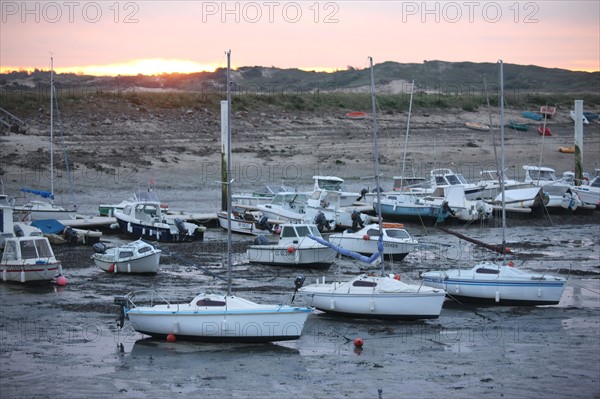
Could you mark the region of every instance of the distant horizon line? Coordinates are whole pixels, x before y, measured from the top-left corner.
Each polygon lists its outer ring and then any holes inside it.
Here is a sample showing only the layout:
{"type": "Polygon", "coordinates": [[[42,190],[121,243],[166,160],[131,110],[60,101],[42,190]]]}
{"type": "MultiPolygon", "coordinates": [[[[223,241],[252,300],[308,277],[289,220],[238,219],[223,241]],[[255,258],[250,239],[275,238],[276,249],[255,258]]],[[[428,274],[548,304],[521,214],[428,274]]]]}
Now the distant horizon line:
{"type": "MultiPolygon", "coordinates": [[[[124,63],[66,67],[54,67],[55,74],[72,74],[80,76],[108,77],[127,76],[155,76],[179,74],[184,75],[207,72],[211,73],[226,67],[209,64],[201,64],[193,61],[172,59],[139,59],[124,63]]],[[[363,68],[350,66],[343,67],[284,67],[260,65],[247,65],[245,66],[232,66],[232,70],[247,68],[260,68],[290,70],[299,70],[307,72],[324,73],[334,73],[342,71],[367,69],[363,68]]],[[[5,74],[26,72],[30,75],[35,72],[50,72],[51,68],[12,66],[0,67],[0,74],[5,74]]],[[[403,65],[413,64],[417,65],[429,62],[457,63],[492,64],[495,62],[428,60],[421,62],[402,62],[387,60],[374,65],[391,62],[403,65]]],[[[556,69],[574,72],[599,73],[600,69],[572,69],[557,67],[549,67],[531,64],[504,63],[508,65],[530,66],[548,69],[556,69]]]]}

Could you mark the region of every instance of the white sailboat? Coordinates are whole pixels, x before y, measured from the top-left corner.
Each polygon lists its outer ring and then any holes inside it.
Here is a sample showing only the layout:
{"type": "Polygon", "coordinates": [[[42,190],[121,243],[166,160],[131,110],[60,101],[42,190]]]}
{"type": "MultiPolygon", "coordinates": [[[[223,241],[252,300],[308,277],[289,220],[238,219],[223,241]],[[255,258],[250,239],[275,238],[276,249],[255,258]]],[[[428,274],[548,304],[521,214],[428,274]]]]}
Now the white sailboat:
{"type": "MultiPolygon", "coordinates": [[[[439,317],[445,296],[445,290],[413,284],[408,284],[400,280],[393,275],[385,275],[383,263],[380,275],[372,275],[362,274],[349,281],[327,283],[323,281],[303,287],[299,290],[308,305],[327,313],[349,317],[387,319],[411,319],[434,318],[439,317]]],[[[374,85],[373,62],[370,57],[373,118],[375,171],[376,187],[380,187],[377,136],[376,107],[374,85]]],[[[366,262],[371,263],[383,257],[383,235],[380,229],[377,250],[370,258],[348,251],[342,251],[333,244],[326,241],[317,240],[318,242],[327,243],[341,252],[366,262]]],[[[383,228],[381,213],[378,209],[379,228],[383,228]]],[[[377,197],[381,196],[377,189],[377,197]]],[[[377,204],[381,203],[378,198],[377,204]]]]}
{"type": "MultiPolygon", "coordinates": [[[[122,316],[128,318],[137,332],[157,337],[167,337],[171,335],[181,339],[220,342],[268,342],[299,339],[306,320],[312,309],[305,307],[298,307],[281,304],[259,304],[231,294],[232,262],[231,224],[229,225],[227,237],[228,275],[227,294],[216,294],[200,293],[188,303],[174,304],[168,303],[151,306],[137,306],[134,301],[135,297],[133,293],[115,298],[115,303],[122,307],[122,316]]],[[[230,50],[227,54],[228,65],[227,72],[227,134],[228,148],[227,176],[231,176],[230,166],[231,154],[230,146],[231,136],[230,111],[231,107],[230,84],[230,50]]],[[[222,184],[228,184],[227,195],[227,209],[231,210],[231,180],[222,184]]],[[[296,279],[296,288],[300,286],[303,280],[296,279]]]]}
{"type": "MultiPolygon", "coordinates": [[[[460,301],[504,305],[550,305],[559,303],[566,284],[566,279],[544,273],[532,273],[518,269],[504,259],[501,263],[484,262],[477,264],[469,269],[454,269],[425,272],[421,276],[425,285],[432,287],[446,290],[449,296],[460,301]]],[[[504,171],[504,113],[503,74],[502,61],[500,61],[501,119],[500,125],[501,133],[501,165],[497,170],[504,171]]],[[[502,201],[502,252],[506,254],[506,242],[505,238],[506,222],[504,175],[502,171],[500,178],[502,201]]]]}
{"type": "MultiPolygon", "coordinates": [[[[21,191],[38,195],[44,198],[48,198],[50,202],[36,200],[32,200],[22,205],[13,205],[14,214],[22,221],[27,221],[49,219],[66,220],[75,218],[76,207],[74,204],[67,209],[58,205],[54,204],[54,160],[53,135],[54,121],[53,112],[55,104],[55,92],[53,66],[53,58],[51,58],[50,85],[50,191],[36,190],[21,188],[21,191]]],[[[68,174],[70,180],[70,173],[67,169],[68,174]]]]}

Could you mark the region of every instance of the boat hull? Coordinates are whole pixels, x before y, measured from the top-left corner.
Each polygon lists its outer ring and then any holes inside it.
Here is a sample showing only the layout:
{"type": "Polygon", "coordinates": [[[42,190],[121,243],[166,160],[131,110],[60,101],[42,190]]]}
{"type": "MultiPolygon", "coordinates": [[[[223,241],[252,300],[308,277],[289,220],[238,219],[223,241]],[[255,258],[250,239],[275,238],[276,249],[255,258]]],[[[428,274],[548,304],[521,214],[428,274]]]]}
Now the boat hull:
{"type": "Polygon", "coordinates": [[[317,309],[334,315],[357,318],[387,319],[402,320],[433,319],[438,318],[445,298],[445,293],[441,291],[437,293],[426,294],[420,293],[404,293],[375,295],[371,293],[353,294],[339,294],[308,289],[301,291],[307,304],[317,309]]]}
{"type": "Polygon", "coordinates": [[[101,270],[114,273],[141,274],[147,273],[149,274],[157,272],[160,261],[161,252],[150,254],[150,255],[134,259],[115,262],[112,254],[94,254],[92,257],[95,263],[101,270]]]}
{"type": "Polygon", "coordinates": [[[554,305],[559,303],[566,284],[565,280],[549,281],[513,281],[503,280],[447,279],[423,276],[424,285],[445,290],[451,298],[456,298],[461,301],[493,304],[500,305],[554,305]]]}
{"type": "MultiPolygon", "coordinates": [[[[254,221],[249,221],[232,218],[231,221],[231,228],[232,232],[243,234],[254,235],[268,235],[272,234],[270,231],[257,228],[254,221]]],[[[226,230],[228,229],[228,221],[227,214],[217,213],[220,227],[226,230]]]]}
{"type": "Polygon", "coordinates": [[[204,229],[199,228],[188,234],[181,234],[177,230],[174,234],[172,227],[163,227],[140,224],[117,218],[117,220],[120,230],[126,235],[136,238],[143,238],[151,241],[168,242],[199,241],[203,240],[204,234],[204,229]]]}
{"type": "MultiPolygon", "coordinates": [[[[366,239],[362,238],[348,237],[344,237],[341,235],[336,234],[329,237],[329,241],[342,248],[364,255],[371,255],[378,252],[378,241],[377,237],[366,239]]],[[[415,251],[419,244],[417,243],[406,243],[386,241],[384,238],[383,245],[383,254],[386,259],[399,261],[404,259],[409,253],[415,251]]]]}
{"type": "Polygon", "coordinates": [[[248,247],[247,252],[248,258],[250,263],[255,263],[286,266],[327,267],[332,264],[337,254],[335,250],[326,247],[310,248],[296,248],[292,246],[285,248],[274,245],[255,245],[248,247]],[[293,248],[290,250],[287,248],[293,248]]]}
{"type": "Polygon", "coordinates": [[[21,282],[22,283],[36,281],[51,281],[58,275],[62,274],[62,267],[60,262],[51,262],[53,263],[37,264],[17,264],[4,263],[0,264],[0,274],[3,281],[21,282]]]}
{"type": "Polygon", "coordinates": [[[272,306],[254,310],[219,310],[207,312],[195,310],[191,306],[187,309],[180,305],[178,309],[158,311],[154,308],[136,308],[128,311],[127,315],[136,331],[153,337],[162,338],[172,334],[181,339],[209,342],[268,342],[290,340],[294,340],[299,338],[310,310],[306,308],[296,308],[284,306],[272,306]]]}

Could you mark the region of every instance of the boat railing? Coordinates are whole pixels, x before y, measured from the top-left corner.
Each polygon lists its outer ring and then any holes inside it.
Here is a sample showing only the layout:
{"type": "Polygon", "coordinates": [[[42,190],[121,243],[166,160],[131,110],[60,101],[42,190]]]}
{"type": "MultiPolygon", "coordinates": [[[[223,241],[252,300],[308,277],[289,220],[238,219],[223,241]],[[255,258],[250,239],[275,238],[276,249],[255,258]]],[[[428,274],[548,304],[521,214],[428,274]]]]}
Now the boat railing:
{"type": "Polygon", "coordinates": [[[126,298],[129,304],[131,304],[131,308],[138,307],[134,301],[134,299],[140,294],[149,294],[149,298],[150,306],[154,306],[158,302],[165,303],[169,308],[172,304],[168,300],[154,290],[140,290],[138,291],[133,291],[127,294],[126,298]]]}

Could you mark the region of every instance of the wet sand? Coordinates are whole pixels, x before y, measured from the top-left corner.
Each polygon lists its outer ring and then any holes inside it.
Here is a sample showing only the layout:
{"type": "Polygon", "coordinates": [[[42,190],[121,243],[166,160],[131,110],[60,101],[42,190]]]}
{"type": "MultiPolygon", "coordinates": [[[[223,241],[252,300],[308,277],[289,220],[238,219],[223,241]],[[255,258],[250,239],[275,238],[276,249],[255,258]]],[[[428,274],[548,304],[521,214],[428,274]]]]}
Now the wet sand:
{"type": "MultiPolygon", "coordinates": [[[[163,256],[159,273],[154,276],[113,275],[100,270],[90,261],[91,247],[55,247],[70,283],[65,287],[42,285],[0,284],[1,315],[1,398],[112,397],[134,398],[195,397],[203,396],[279,398],[292,395],[299,398],[425,398],[439,396],[458,398],[532,398],[564,397],[597,398],[600,394],[600,277],[598,223],[531,227],[514,221],[508,241],[514,252],[512,259],[521,267],[569,276],[568,286],[559,305],[546,307],[469,307],[447,301],[439,319],[413,322],[370,321],[334,318],[318,312],[310,316],[300,340],[269,344],[213,344],[152,340],[133,331],[128,320],[122,330],[116,326],[116,306],[112,304],[113,297],[133,290],[154,289],[176,301],[189,301],[198,291],[225,289],[225,283],[169,256],[163,256]],[[352,345],[356,336],[365,339],[362,350],[352,345]]],[[[246,264],[245,249],[252,238],[234,235],[234,293],[256,301],[281,303],[290,300],[295,275],[306,275],[307,283],[322,277],[346,279],[367,268],[344,258],[326,270],[303,270],[246,264]]],[[[387,270],[408,279],[417,279],[420,271],[494,258],[490,253],[434,229],[408,225],[411,232],[425,246],[397,264],[387,264],[387,270]]],[[[224,232],[210,228],[204,242],[185,244],[161,244],[165,249],[223,276],[224,232]]],[[[491,243],[497,241],[502,230],[492,227],[471,227],[469,235],[491,243]]],[[[112,240],[126,240],[116,235],[112,240]]]]}

